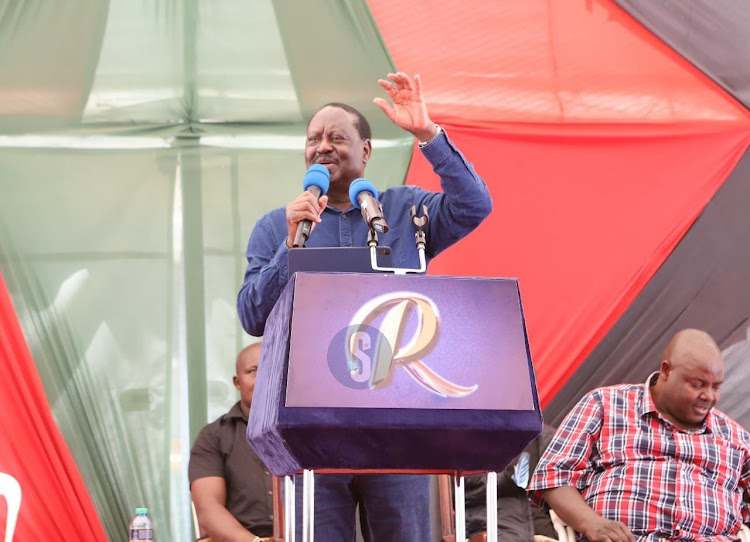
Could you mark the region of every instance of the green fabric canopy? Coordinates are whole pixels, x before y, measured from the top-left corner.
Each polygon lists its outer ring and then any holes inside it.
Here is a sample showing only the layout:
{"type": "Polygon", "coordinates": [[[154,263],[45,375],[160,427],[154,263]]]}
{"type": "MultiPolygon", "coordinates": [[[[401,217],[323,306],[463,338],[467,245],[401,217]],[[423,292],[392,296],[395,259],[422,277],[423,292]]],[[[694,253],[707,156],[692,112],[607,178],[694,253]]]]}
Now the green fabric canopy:
{"type": "Polygon", "coordinates": [[[362,109],[372,123],[375,151],[367,173],[380,188],[403,183],[414,140],[396,127],[372,104],[372,97],[384,95],[376,81],[394,69],[365,1],[300,2],[163,0],[152,3],[128,0],[47,2],[28,0],[0,4],[0,269],[8,285],[58,425],[77,462],[110,539],[120,539],[135,506],[148,506],[160,540],[188,540],[191,530],[187,468],[190,446],[198,430],[237,400],[231,381],[236,353],[251,340],[239,326],[234,305],[244,270],[244,246],[257,218],[270,209],[287,203],[301,191],[305,123],[310,114],[326,102],[343,101],[362,109]]]}

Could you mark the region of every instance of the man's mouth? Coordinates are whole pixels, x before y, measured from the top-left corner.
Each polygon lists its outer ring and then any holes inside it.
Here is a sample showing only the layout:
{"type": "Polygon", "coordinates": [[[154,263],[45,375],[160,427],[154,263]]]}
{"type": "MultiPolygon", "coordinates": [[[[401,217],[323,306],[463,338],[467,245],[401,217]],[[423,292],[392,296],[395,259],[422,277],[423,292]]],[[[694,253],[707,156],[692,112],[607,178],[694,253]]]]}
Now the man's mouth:
{"type": "Polygon", "coordinates": [[[711,407],[711,405],[707,404],[698,404],[693,407],[696,412],[702,415],[704,415],[708,413],[711,407]]]}

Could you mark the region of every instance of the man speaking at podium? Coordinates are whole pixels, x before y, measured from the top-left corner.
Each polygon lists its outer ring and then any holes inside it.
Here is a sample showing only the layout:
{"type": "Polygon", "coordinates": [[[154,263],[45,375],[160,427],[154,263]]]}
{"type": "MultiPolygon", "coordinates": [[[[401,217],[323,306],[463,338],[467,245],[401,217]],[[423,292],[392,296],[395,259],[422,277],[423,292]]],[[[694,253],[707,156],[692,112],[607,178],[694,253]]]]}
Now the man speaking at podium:
{"type": "MultiPolygon", "coordinates": [[[[304,191],[285,207],[270,212],[259,219],[251,235],[246,253],[248,264],[238,299],[238,312],[244,328],[249,334],[259,336],[264,332],[266,320],[289,278],[288,258],[300,221],[310,220],[313,228],[307,245],[321,247],[365,246],[369,229],[359,210],[350,202],[349,187],[355,179],[364,177],[365,167],[372,154],[371,130],[367,119],[353,107],[339,103],[330,103],[319,109],[308,122],[305,155],[306,167],[322,164],[331,173],[328,194],[317,198],[311,191],[304,191]]],[[[393,249],[393,263],[399,267],[418,268],[418,259],[410,210],[415,205],[419,215],[423,205],[428,209],[429,221],[426,227],[426,260],[430,259],[474,230],[491,211],[492,202],[486,185],[440,127],[431,121],[422,94],[420,77],[398,72],[378,81],[393,102],[375,97],[374,102],[398,126],[414,135],[421,151],[441,179],[442,193],[429,192],[415,186],[398,186],[380,193],[378,197],[390,228],[379,240],[393,249]]],[[[355,506],[360,505],[363,534],[366,540],[397,542],[431,542],[429,507],[429,478],[425,476],[401,475],[320,475],[315,480],[315,536],[317,540],[355,541],[355,506]]]]}

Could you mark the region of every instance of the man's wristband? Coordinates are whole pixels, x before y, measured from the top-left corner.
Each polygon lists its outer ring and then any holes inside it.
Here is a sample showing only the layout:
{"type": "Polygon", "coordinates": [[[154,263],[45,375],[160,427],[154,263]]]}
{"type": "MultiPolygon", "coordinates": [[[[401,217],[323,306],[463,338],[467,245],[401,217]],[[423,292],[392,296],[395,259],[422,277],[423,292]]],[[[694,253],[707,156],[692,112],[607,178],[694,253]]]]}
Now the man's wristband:
{"type": "Polygon", "coordinates": [[[428,140],[423,142],[419,140],[418,147],[422,148],[428,145],[434,141],[440,134],[443,130],[440,126],[436,124],[435,126],[436,128],[436,132],[434,136],[428,140]]]}

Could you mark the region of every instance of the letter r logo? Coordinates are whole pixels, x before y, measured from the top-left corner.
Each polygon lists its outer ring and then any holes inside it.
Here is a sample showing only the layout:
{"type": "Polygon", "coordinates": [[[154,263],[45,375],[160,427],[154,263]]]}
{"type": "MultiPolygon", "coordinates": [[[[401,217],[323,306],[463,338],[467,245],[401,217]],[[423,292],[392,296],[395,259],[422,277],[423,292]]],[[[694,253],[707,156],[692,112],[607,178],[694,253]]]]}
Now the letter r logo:
{"type": "Polygon", "coordinates": [[[364,326],[369,329],[377,327],[382,336],[378,342],[386,342],[394,353],[389,358],[380,353],[368,368],[371,373],[369,377],[371,388],[387,379],[393,367],[399,363],[417,382],[431,392],[444,397],[463,397],[472,393],[477,389],[477,385],[467,387],[456,384],[442,377],[426,365],[423,360],[434,348],[439,337],[439,328],[440,316],[438,308],[430,298],[419,293],[403,291],[385,294],[368,301],[358,310],[350,321],[346,343],[353,358],[355,345],[361,344],[361,330],[364,326]],[[412,313],[415,317],[417,323],[410,336],[406,336],[407,331],[406,324],[412,313]]]}

